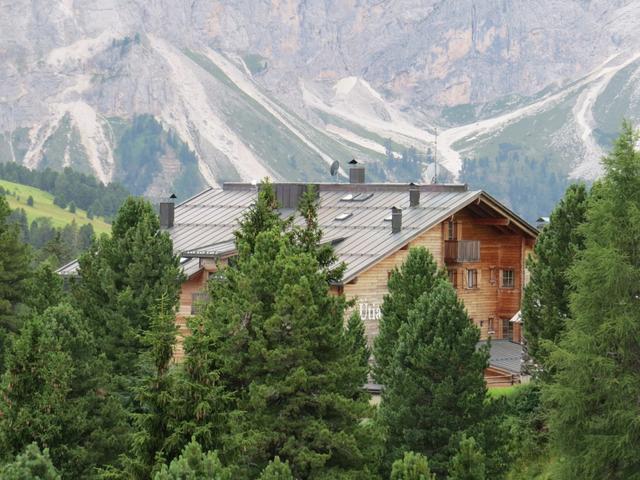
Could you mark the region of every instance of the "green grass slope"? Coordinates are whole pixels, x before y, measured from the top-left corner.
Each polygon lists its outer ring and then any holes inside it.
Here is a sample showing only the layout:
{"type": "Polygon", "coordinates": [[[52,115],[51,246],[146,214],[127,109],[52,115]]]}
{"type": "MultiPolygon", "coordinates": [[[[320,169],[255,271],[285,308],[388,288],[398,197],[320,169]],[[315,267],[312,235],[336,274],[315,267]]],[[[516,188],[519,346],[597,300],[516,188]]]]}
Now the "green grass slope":
{"type": "Polygon", "coordinates": [[[6,198],[11,208],[16,209],[21,208],[25,210],[29,222],[39,217],[46,217],[50,218],[53,226],[58,227],[63,227],[75,220],[79,226],[90,223],[92,224],[96,234],[109,233],[111,227],[101,218],[88,219],[85,211],[78,208],[74,214],[53,204],[53,196],[46,192],[36,188],[3,180],[0,180],[0,185],[8,192],[6,198]],[[29,196],[33,197],[34,203],[33,207],[27,205],[27,200],[29,196]]]}

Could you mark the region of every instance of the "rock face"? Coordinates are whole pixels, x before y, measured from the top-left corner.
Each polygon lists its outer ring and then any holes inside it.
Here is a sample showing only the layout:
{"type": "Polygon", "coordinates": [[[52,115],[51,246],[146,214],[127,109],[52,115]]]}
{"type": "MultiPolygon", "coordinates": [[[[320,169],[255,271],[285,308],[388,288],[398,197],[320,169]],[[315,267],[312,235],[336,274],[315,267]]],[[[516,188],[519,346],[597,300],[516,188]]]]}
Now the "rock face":
{"type": "Polygon", "coordinates": [[[539,0],[524,2],[504,0],[392,0],[216,0],[14,0],[0,3],[0,161],[15,160],[31,167],[74,167],[93,173],[104,181],[130,179],[139,170],[151,178],[135,186],[136,193],[163,195],[174,187],[185,191],[231,179],[281,178],[327,180],[328,163],[356,156],[374,162],[373,177],[394,177],[388,164],[404,147],[435,148],[435,132],[438,127],[438,154],[452,174],[458,174],[464,157],[492,156],[507,142],[531,155],[552,157],[561,174],[589,178],[598,174],[598,158],[614,134],[622,116],[639,118],[640,0],[539,0]],[[150,127],[141,134],[136,117],[151,115],[161,126],[162,134],[150,127]],[[531,140],[522,131],[535,132],[531,140]],[[175,183],[161,187],[171,177],[175,183]]]}

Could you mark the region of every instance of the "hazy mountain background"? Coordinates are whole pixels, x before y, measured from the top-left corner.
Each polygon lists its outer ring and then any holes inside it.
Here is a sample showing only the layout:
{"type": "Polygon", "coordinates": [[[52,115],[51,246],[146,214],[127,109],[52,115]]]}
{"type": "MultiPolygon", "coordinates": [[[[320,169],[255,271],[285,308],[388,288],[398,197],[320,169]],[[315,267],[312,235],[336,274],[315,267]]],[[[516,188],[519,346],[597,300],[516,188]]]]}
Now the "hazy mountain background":
{"type": "Polygon", "coordinates": [[[135,193],[158,197],[176,190],[181,197],[226,180],[253,180],[267,175],[279,179],[329,180],[328,166],[334,158],[345,164],[352,157],[366,161],[371,179],[431,181],[437,128],[437,155],[448,171],[440,175],[486,188],[528,218],[547,212],[571,178],[593,179],[600,173],[599,160],[619,129],[623,117],[640,120],[640,0],[394,0],[208,0],[0,0],[0,162],[16,161],[32,168],[71,166],[105,181],[118,180],[135,193]]]}

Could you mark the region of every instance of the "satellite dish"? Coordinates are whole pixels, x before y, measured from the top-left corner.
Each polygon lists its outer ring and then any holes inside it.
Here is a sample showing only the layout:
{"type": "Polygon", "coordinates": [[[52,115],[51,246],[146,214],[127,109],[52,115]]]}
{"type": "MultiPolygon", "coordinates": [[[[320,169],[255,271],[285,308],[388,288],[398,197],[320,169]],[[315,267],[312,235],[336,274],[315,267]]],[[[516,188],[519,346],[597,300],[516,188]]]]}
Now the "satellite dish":
{"type": "Polygon", "coordinates": [[[336,159],[335,161],[333,161],[330,167],[330,173],[332,177],[335,177],[337,174],[339,170],[339,163],[336,159]]]}

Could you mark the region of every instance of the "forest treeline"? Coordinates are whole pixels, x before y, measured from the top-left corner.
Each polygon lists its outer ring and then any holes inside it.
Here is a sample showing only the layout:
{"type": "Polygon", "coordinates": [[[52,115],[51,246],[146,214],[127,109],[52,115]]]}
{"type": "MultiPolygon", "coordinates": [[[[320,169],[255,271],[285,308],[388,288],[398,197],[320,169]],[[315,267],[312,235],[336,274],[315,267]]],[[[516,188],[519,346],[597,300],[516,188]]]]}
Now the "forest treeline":
{"type": "Polygon", "coordinates": [[[45,265],[34,269],[5,201],[0,196],[0,334],[0,354],[0,477],[12,480],[29,478],[118,479],[388,479],[399,480],[568,479],[637,478],[640,471],[637,399],[640,395],[637,368],[640,357],[640,310],[637,305],[640,268],[640,154],[635,148],[639,137],[627,123],[611,154],[603,160],[605,175],[589,190],[580,184],[569,187],[541,234],[528,264],[532,277],[525,290],[523,313],[531,383],[518,388],[513,396],[497,399],[487,394],[483,373],[488,363],[488,348],[476,348],[480,335],[446,276],[425,248],[411,248],[405,262],[391,272],[377,339],[369,346],[357,312],[345,318],[350,306],[343,296],[330,294],[330,285],[344,273],[330,245],[320,243],[315,193],[310,189],[298,206],[302,225],[280,217],[273,188],[266,182],[236,232],[237,258],[208,282],[209,299],[198,315],[187,319],[191,334],[183,340],[184,359],[178,363],[171,361],[178,337],[175,316],[182,277],[179,260],[149,203],[129,197],[114,219],[112,234],[95,240],[80,260],[79,276],[65,284],[45,265]],[[370,377],[384,386],[379,406],[373,406],[363,386],[370,377]]]}
{"type": "Polygon", "coordinates": [[[55,204],[64,209],[72,203],[77,207],[86,211],[90,218],[94,216],[102,216],[108,221],[113,218],[129,193],[122,185],[115,183],[104,184],[92,176],[77,172],[68,167],[60,171],[55,171],[48,168],[41,170],[33,170],[13,162],[0,163],[0,179],[35,187],[53,195],[55,204]]]}

